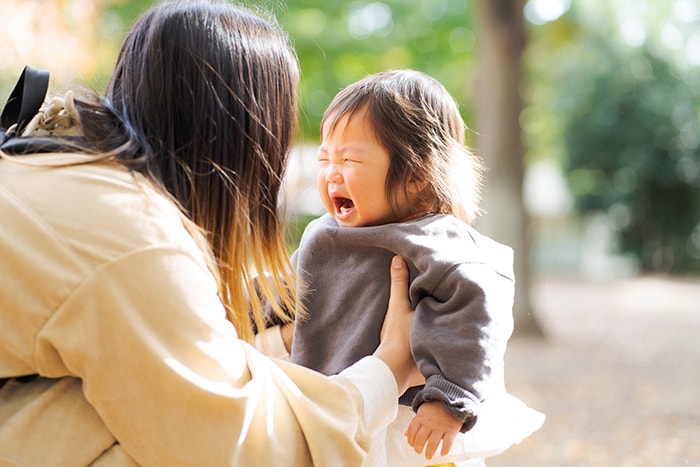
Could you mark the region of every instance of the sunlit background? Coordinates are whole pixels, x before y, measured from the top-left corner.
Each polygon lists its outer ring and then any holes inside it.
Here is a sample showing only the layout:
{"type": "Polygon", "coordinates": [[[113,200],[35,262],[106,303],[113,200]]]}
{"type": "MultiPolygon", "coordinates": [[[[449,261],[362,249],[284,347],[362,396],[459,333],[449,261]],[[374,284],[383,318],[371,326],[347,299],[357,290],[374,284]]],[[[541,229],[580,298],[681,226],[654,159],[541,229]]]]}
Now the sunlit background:
{"type": "MultiPolygon", "coordinates": [[[[695,388],[700,387],[700,375],[694,363],[700,355],[700,220],[700,4],[699,0],[524,0],[522,19],[527,34],[518,89],[522,101],[518,118],[523,151],[513,156],[524,162],[522,204],[526,212],[529,253],[525,255],[532,311],[543,329],[540,339],[514,340],[509,351],[509,382],[511,390],[548,414],[546,426],[528,441],[489,462],[489,466],[669,466],[700,465],[699,431],[700,415],[695,388]]],[[[301,67],[302,128],[287,182],[288,213],[299,228],[323,211],[313,185],[318,126],[324,108],[339,89],[369,73],[391,68],[418,68],[440,79],[460,103],[472,143],[478,142],[483,104],[479,104],[480,41],[487,26],[478,20],[478,4],[489,0],[344,1],[340,0],[268,0],[246,3],[270,10],[287,30],[299,54],[301,67]]],[[[102,93],[127,26],[153,2],[140,0],[27,0],[4,3],[0,11],[0,104],[8,96],[24,64],[51,71],[50,95],[81,86],[102,93]]],[[[517,208],[507,202],[489,210],[488,216],[512,216],[517,208]]]]}

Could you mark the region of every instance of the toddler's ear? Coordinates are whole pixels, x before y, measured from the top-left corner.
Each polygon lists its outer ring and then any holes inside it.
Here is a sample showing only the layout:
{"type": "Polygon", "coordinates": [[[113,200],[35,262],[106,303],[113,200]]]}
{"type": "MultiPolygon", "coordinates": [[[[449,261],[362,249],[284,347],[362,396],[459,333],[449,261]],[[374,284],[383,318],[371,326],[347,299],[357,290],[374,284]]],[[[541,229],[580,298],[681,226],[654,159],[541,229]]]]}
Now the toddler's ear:
{"type": "Polygon", "coordinates": [[[407,184],[407,192],[412,195],[418,194],[424,191],[427,185],[427,181],[423,179],[419,179],[419,178],[415,176],[411,176],[407,184]]]}

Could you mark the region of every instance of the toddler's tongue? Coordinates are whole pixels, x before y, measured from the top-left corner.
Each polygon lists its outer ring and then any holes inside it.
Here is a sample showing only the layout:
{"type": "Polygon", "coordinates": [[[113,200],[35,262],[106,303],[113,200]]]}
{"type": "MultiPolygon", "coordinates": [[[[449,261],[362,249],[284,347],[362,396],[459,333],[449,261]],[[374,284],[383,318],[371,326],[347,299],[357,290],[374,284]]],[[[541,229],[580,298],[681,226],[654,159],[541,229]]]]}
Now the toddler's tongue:
{"type": "Polygon", "coordinates": [[[348,215],[354,208],[354,204],[351,199],[345,198],[337,198],[334,200],[336,208],[336,212],[339,216],[344,217],[348,215]]]}

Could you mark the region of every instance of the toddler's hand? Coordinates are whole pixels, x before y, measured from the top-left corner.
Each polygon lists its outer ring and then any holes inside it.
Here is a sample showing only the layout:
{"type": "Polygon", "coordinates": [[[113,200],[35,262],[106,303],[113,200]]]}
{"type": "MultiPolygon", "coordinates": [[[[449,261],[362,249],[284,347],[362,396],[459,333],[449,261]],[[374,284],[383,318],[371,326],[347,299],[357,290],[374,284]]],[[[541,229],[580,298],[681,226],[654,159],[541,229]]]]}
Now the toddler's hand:
{"type": "Polygon", "coordinates": [[[442,456],[448,454],[452,446],[457,435],[460,431],[462,427],[462,423],[447,412],[441,401],[428,401],[420,405],[416,414],[407,429],[405,435],[410,446],[412,446],[417,453],[422,453],[425,446],[425,457],[430,460],[437,450],[438,446],[442,441],[442,448],[440,452],[442,456]]]}

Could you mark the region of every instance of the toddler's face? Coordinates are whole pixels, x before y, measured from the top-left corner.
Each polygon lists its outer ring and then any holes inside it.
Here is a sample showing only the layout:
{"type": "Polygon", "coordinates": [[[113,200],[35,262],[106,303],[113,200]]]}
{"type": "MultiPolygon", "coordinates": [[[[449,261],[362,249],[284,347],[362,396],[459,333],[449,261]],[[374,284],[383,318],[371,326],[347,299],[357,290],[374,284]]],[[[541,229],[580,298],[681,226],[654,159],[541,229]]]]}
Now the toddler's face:
{"type": "Polygon", "coordinates": [[[322,131],[322,143],[318,151],[317,189],[324,205],[329,214],[335,218],[339,225],[346,227],[357,227],[383,224],[398,221],[397,216],[391,208],[386,191],[385,183],[390,163],[390,155],[376,137],[364,110],[353,114],[351,118],[343,116],[331,132],[325,125],[322,131]]]}

